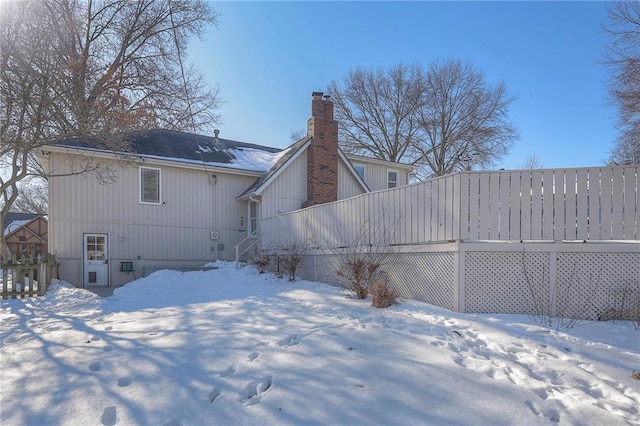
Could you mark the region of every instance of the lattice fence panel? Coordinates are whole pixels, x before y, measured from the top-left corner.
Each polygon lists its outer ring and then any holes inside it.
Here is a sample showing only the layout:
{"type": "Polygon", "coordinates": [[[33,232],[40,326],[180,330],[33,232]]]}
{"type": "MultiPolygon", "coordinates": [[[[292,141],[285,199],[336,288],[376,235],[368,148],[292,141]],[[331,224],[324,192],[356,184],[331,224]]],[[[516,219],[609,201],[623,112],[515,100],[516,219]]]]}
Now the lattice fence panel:
{"type": "MultiPolygon", "coordinates": [[[[450,310],[455,310],[454,256],[453,252],[423,253],[392,253],[381,256],[383,268],[389,279],[389,283],[401,298],[423,301],[450,310]]],[[[333,285],[339,285],[340,281],[334,271],[339,262],[338,255],[311,255],[306,257],[300,276],[305,279],[313,279],[333,285]]]]}
{"type": "Polygon", "coordinates": [[[630,310],[637,309],[637,305],[640,301],[640,253],[619,253],[611,252],[595,253],[559,253],[557,261],[556,302],[556,313],[558,317],[587,319],[594,320],[629,319],[624,317],[630,310]]]}
{"type": "Polygon", "coordinates": [[[549,253],[496,252],[465,252],[465,312],[484,313],[518,313],[537,314],[544,309],[548,310],[550,306],[549,275],[549,253]]]}
{"type": "Polygon", "coordinates": [[[395,262],[389,273],[390,283],[396,291],[400,297],[421,301],[447,309],[454,310],[455,306],[454,256],[453,252],[440,252],[436,253],[404,253],[396,255],[395,262]]]}

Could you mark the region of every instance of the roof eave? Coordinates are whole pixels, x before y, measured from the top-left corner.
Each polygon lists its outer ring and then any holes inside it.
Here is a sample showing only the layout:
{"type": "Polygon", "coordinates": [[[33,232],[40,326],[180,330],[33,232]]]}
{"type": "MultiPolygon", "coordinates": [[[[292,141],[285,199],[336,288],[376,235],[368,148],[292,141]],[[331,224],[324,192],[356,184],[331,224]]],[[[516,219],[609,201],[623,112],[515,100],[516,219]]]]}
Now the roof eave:
{"type": "MultiPolygon", "coordinates": [[[[283,164],[264,182],[250,192],[241,194],[237,199],[239,201],[243,201],[253,196],[260,196],[265,189],[291,164],[307,149],[310,144],[312,139],[310,137],[302,146],[298,148],[296,152],[283,164]]],[[[270,171],[264,172],[269,174],[270,171]]]]}
{"type": "Polygon", "coordinates": [[[118,158],[123,156],[136,157],[140,161],[147,164],[162,165],[198,170],[205,168],[207,172],[214,172],[256,177],[262,176],[265,172],[254,170],[235,167],[226,167],[212,163],[201,163],[189,161],[182,161],[179,159],[171,159],[139,154],[133,152],[129,153],[122,152],[112,153],[102,150],[90,148],[81,148],[66,146],[44,146],[41,150],[41,154],[45,155],[49,152],[63,153],[64,154],[74,153],[78,155],[87,155],[87,152],[91,152],[95,156],[99,158],[118,160],[118,158]]]}

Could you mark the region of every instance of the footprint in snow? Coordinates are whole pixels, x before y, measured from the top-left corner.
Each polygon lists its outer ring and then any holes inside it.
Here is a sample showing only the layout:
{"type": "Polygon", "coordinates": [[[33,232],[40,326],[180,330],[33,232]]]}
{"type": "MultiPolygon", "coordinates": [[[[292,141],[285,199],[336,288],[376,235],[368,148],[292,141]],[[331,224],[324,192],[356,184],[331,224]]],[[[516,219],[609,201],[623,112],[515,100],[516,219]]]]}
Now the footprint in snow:
{"type": "Polygon", "coordinates": [[[559,423],[560,421],[560,413],[555,409],[550,409],[545,412],[544,411],[544,415],[549,418],[552,422],[559,423]]]}
{"type": "Polygon", "coordinates": [[[548,391],[546,389],[542,388],[538,388],[536,389],[532,389],[534,393],[539,396],[542,400],[544,400],[548,399],[549,395],[548,391]]]}
{"type": "Polygon", "coordinates": [[[252,353],[248,355],[249,362],[251,362],[258,358],[259,357],[259,353],[257,352],[252,352],[252,353]]]}
{"type": "Polygon", "coordinates": [[[116,424],[117,420],[117,414],[116,407],[114,406],[110,406],[105,408],[102,414],[101,419],[101,424],[107,426],[113,426],[116,424]]]}
{"type": "Polygon", "coordinates": [[[105,331],[109,331],[113,330],[113,327],[111,326],[107,326],[105,329],[105,331]]]}
{"type": "Polygon", "coordinates": [[[235,373],[236,371],[234,366],[229,366],[229,367],[222,371],[220,374],[221,377],[226,377],[230,375],[235,373]]]}
{"type": "Polygon", "coordinates": [[[540,410],[536,404],[530,400],[526,400],[525,403],[525,404],[532,412],[534,414],[537,416],[538,416],[541,414],[540,410]]]}
{"type": "Polygon", "coordinates": [[[89,365],[89,369],[92,371],[96,372],[101,370],[102,366],[100,361],[94,361],[89,365]]]}
{"type": "Polygon", "coordinates": [[[210,403],[214,403],[220,395],[220,392],[217,388],[213,387],[211,391],[208,393],[207,397],[210,403]]]}
{"type": "Polygon", "coordinates": [[[269,390],[272,386],[273,382],[273,376],[268,376],[263,379],[251,382],[245,388],[239,395],[239,400],[245,405],[254,405],[259,403],[261,398],[263,394],[269,390]]]}
{"type": "Polygon", "coordinates": [[[119,378],[118,379],[117,383],[119,387],[125,387],[130,385],[131,383],[131,379],[128,377],[124,376],[119,378]]]}
{"type": "Polygon", "coordinates": [[[301,339],[301,337],[299,333],[298,333],[291,335],[279,341],[278,344],[281,346],[294,346],[300,343],[301,339]]]}

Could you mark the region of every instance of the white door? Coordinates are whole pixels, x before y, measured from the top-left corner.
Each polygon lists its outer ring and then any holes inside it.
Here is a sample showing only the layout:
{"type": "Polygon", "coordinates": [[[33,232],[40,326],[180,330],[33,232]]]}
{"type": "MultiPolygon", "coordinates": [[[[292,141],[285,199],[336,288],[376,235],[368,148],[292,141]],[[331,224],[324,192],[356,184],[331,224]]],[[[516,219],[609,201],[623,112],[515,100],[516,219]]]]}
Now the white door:
{"type": "Polygon", "coordinates": [[[84,286],[91,285],[108,285],[109,281],[108,276],[109,267],[108,262],[108,234],[83,234],[84,270],[84,286]]]}

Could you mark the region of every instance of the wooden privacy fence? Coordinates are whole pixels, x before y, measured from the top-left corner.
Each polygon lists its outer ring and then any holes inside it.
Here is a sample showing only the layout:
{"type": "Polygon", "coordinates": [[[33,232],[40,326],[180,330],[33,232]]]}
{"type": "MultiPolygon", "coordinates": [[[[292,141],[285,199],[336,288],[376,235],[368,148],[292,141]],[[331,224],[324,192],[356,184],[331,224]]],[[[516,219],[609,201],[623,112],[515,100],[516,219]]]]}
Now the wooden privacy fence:
{"type": "Polygon", "coordinates": [[[0,279],[1,286],[0,293],[3,299],[12,298],[20,298],[38,296],[44,295],[52,279],[57,278],[57,263],[53,255],[45,255],[42,260],[38,263],[12,264],[6,263],[2,265],[2,275],[0,279]]]}
{"type": "Polygon", "coordinates": [[[262,247],[290,242],[303,241],[322,247],[337,247],[365,244],[383,245],[422,244],[433,242],[473,240],[528,241],[640,240],[640,226],[638,202],[640,195],[640,166],[604,166],[597,167],[565,169],[500,171],[473,171],[449,175],[402,187],[365,194],[356,197],[263,219],[261,225],[262,247]]]}

